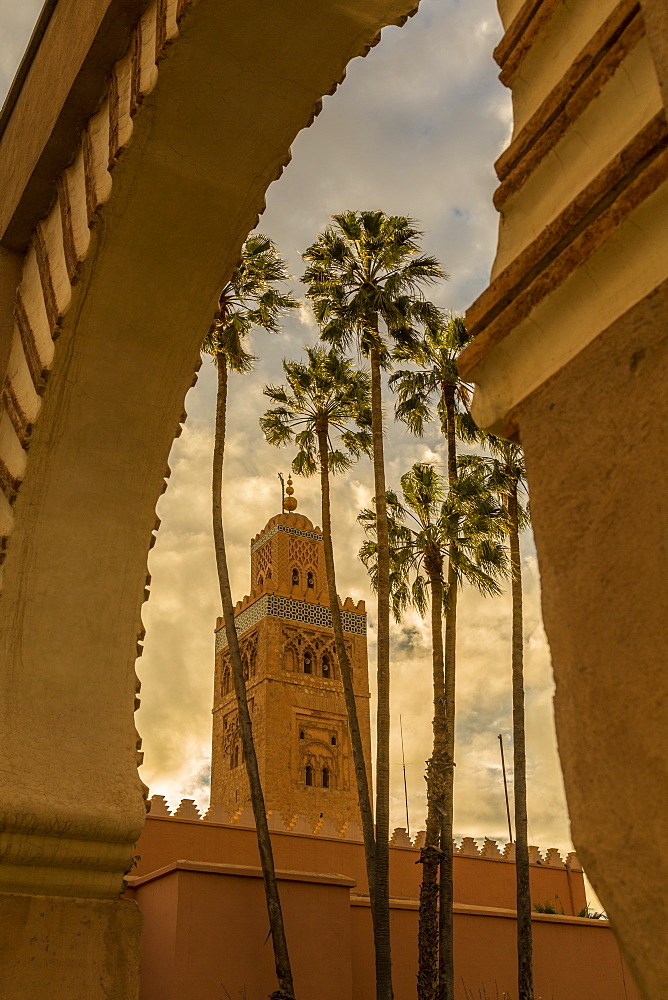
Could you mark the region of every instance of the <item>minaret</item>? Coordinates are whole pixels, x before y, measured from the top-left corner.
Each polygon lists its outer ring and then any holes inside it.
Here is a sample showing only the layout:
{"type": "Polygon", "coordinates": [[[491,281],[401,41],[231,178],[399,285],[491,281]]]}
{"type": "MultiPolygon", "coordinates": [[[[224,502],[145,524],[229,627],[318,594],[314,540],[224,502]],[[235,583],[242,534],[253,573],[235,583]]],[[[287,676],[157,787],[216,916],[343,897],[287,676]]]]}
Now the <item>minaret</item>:
{"type": "MultiPolygon", "coordinates": [[[[287,481],[283,513],[273,517],[251,543],[251,593],[235,606],[235,619],[244,664],[254,736],[267,809],[279,811],[288,822],[299,813],[316,823],[321,814],[339,825],[360,819],[345,705],[329,609],[322,532],[298,512],[291,478],[287,481]]],[[[218,619],[216,633],[211,802],[238,813],[249,801],[248,783],[241,755],[236,704],[222,619],[218,619]]],[[[341,605],[345,640],[351,664],[361,731],[370,777],[370,735],[365,603],[348,599],[341,605]]]]}

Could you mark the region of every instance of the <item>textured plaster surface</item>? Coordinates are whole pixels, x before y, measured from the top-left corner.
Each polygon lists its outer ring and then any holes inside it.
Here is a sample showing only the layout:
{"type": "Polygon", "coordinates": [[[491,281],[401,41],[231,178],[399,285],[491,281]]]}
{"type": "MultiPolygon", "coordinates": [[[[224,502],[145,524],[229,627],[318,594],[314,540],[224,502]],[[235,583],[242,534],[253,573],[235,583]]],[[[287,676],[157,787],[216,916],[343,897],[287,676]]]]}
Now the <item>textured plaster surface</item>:
{"type": "Polygon", "coordinates": [[[639,983],[651,1000],[664,996],[668,975],[668,905],[662,887],[668,882],[668,863],[662,845],[668,825],[668,771],[665,748],[668,725],[668,682],[665,665],[668,594],[665,584],[668,544],[665,522],[667,427],[666,386],[668,382],[668,282],[632,309],[531,397],[521,414],[521,436],[526,455],[543,597],[543,614],[554,665],[557,733],[575,845],[586,870],[611,919],[639,983]]]}
{"type": "Polygon", "coordinates": [[[56,1000],[138,1000],[139,944],[142,916],[135,902],[130,900],[96,901],[57,897],[0,894],[0,994],[4,1000],[56,1000]]]}
{"type": "Polygon", "coordinates": [[[664,107],[668,107],[668,8],[662,0],[640,0],[648,37],[657,74],[662,92],[664,107]]]}

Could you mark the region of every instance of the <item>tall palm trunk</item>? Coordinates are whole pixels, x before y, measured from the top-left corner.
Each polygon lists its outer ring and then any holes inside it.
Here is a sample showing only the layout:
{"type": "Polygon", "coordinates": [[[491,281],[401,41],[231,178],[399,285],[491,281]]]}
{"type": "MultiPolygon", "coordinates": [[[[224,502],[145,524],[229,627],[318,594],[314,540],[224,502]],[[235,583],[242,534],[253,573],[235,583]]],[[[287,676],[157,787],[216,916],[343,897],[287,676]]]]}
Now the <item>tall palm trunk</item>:
{"type": "Polygon", "coordinates": [[[518,510],[517,481],[509,469],[513,484],[508,500],[511,577],[512,613],[512,690],[513,712],[514,776],[513,782],[516,841],[517,948],[518,962],[518,1000],[534,1000],[532,960],[532,938],[530,876],[528,849],[526,767],[523,675],[523,605],[518,510]]]}
{"type": "Polygon", "coordinates": [[[377,719],[376,742],[376,834],[375,887],[376,977],[377,1000],[393,1000],[391,964],[389,897],[389,744],[390,722],[390,656],[389,633],[390,590],[389,567],[389,538],[386,499],[383,438],[381,373],[379,349],[375,345],[370,350],[373,457],[376,521],[378,602],[377,607],[377,719]]]}
{"type": "Polygon", "coordinates": [[[431,588],[431,612],[433,691],[433,747],[431,759],[427,762],[427,815],[425,844],[421,851],[420,859],[423,869],[419,900],[418,967],[417,986],[418,1000],[437,1000],[439,979],[439,920],[438,913],[439,891],[439,867],[441,860],[440,837],[444,804],[447,749],[443,636],[442,626],[443,594],[442,565],[440,559],[431,561],[427,567],[431,588]]]}
{"type": "MultiPolygon", "coordinates": [[[[444,789],[444,806],[441,827],[440,908],[439,916],[440,932],[439,957],[439,992],[441,1000],[454,1000],[454,930],[453,907],[454,901],[453,866],[454,761],[455,725],[456,632],[457,626],[457,577],[451,558],[448,562],[444,665],[445,679],[445,706],[447,742],[444,789]]],[[[449,485],[453,485],[458,477],[455,424],[455,387],[448,383],[442,388],[446,414],[446,429],[449,485]]]]}
{"type": "Polygon", "coordinates": [[[273,1000],[294,1000],[294,989],[279,897],[265,806],[253,736],[242,663],[234,618],[234,612],[226,556],[222,514],[222,485],[225,439],[228,372],[225,358],[218,353],[216,360],[218,379],[213,467],[212,501],[214,541],[224,622],[236,697],[242,746],[249,783],[263,877],[269,922],[273,944],[278,989],[270,995],[273,1000]]]}
{"type": "Polygon", "coordinates": [[[344,692],[353,757],[364,843],[367,874],[375,936],[375,838],[369,786],[350,663],[345,644],[336,583],[331,524],[328,434],[326,420],[317,426],[320,466],[323,536],[328,594],[337,654],[344,692]]]}

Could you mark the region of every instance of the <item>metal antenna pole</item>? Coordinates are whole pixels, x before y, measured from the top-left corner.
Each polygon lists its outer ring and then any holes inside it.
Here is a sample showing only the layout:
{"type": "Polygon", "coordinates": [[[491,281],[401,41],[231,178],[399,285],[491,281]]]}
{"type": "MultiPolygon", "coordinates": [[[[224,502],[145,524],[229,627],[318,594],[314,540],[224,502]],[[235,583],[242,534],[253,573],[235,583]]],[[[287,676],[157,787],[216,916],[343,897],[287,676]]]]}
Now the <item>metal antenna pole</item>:
{"type": "Polygon", "coordinates": [[[283,476],[281,472],[278,472],[278,477],[281,483],[282,497],[281,509],[281,513],[283,513],[285,508],[285,485],[283,476]]]}
{"type": "Polygon", "coordinates": [[[514,843],[513,838],[509,805],[509,800],[505,764],[502,734],[499,734],[498,739],[499,739],[501,756],[504,786],[507,815],[509,834],[509,843],[514,843]]]}
{"type": "Polygon", "coordinates": [[[408,805],[407,788],[406,771],[404,749],[402,718],[400,713],[400,728],[401,740],[402,758],[403,774],[405,797],[406,816],[407,826],[407,834],[410,839],[409,809],[408,805]]]}

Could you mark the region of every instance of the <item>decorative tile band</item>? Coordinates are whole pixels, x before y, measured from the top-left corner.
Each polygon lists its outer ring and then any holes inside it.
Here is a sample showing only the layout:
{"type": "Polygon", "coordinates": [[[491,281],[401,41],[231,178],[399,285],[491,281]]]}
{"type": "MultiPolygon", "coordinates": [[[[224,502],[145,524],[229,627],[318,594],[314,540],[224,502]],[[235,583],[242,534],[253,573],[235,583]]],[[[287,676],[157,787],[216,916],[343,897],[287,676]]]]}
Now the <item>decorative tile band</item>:
{"type": "MultiPolygon", "coordinates": [[[[272,616],[332,629],[332,618],[329,608],[294,599],[271,594],[265,594],[234,619],[237,633],[242,633],[265,617],[272,616]]],[[[341,611],[342,623],[345,632],[366,636],[366,615],[347,611],[341,611]]],[[[216,652],[228,646],[224,628],[216,633],[215,648],[216,652]]]]}
{"type": "Polygon", "coordinates": [[[251,547],[251,555],[261,546],[278,532],[282,532],[307,538],[317,541],[322,541],[323,536],[319,533],[281,525],[274,525],[266,534],[258,539],[251,547]]]}

